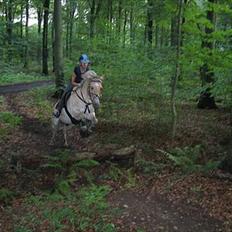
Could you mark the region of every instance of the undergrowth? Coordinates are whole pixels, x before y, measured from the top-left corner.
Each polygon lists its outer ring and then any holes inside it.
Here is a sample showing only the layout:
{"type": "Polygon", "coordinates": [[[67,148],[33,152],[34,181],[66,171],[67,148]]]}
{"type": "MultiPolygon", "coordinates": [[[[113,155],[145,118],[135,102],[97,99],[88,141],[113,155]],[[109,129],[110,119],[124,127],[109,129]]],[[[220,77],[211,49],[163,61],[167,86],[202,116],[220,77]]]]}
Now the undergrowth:
{"type": "Polygon", "coordinates": [[[3,111],[5,112],[0,112],[0,138],[3,138],[12,131],[13,131],[14,128],[18,126],[22,123],[22,117],[17,115],[13,113],[8,111],[3,111]]]}
{"type": "Polygon", "coordinates": [[[71,231],[90,231],[88,230],[112,232],[115,231],[115,227],[113,223],[111,223],[112,217],[111,213],[112,213],[106,200],[106,197],[111,190],[109,186],[98,186],[93,184],[91,185],[79,188],[78,192],[71,191],[65,196],[56,192],[51,194],[46,194],[39,196],[29,196],[24,202],[22,206],[25,212],[21,217],[15,217],[16,231],[30,231],[46,229],[46,231],[62,231],[66,230],[71,231]]]}

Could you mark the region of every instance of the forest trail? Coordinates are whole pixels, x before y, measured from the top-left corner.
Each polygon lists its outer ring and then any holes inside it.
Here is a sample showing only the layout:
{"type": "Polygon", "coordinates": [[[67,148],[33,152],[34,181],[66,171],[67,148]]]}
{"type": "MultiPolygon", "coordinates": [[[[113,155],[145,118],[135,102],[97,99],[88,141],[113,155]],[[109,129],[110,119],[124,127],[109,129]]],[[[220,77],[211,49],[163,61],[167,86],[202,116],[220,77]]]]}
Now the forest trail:
{"type": "Polygon", "coordinates": [[[40,87],[53,84],[55,82],[52,80],[43,80],[39,81],[36,81],[25,83],[12,84],[6,85],[0,85],[0,94],[4,94],[15,93],[24,91],[29,90],[36,87],[40,87]]]}
{"type": "MultiPolygon", "coordinates": [[[[108,198],[108,202],[112,207],[121,209],[120,215],[115,218],[115,224],[119,232],[138,231],[154,232],[158,231],[172,231],[189,232],[202,231],[211,232],[224,231],[222,222],[211,217],[207,213],[203,208],[180,202],[176,203],[172,203],[165,195],[161,195],[155,191],[156,186],[150,186],[143,189],[125,190],[121,190],[117,188],[113,190],[108,198]]],[[[16,188],[21,196],[28,193],[35,194],[41,193],[45,189],[51,188],[53,184],[53,174],[41,171],[39,167],[47,162],[45,157],[56,151],[57,147],[52,147],[48,146],[48,139],[50,134],[49,123],[41,123],[35,118],[29,118],[17,101],[18,94],[7,94],[6,98],[9,110],[15,112],[23,117],[23,122],[19,130],[14,133],[14,140],[11,140],[6,143],[1,145],[0,154],[1,152],[1,159],[6,160],[14,154],[21,160],[23,168],[18,175],[11,171],[4,173],[0,173],[2,185],[16,188]],[[32,169],[34,173],[31,176],[32,169]]],[[[0,229],[9,228],[9,220],[10,216],[3,209],[0,213],[0,229]]],[[[88,142],[79,140],[77,145],[70,148],[74,151],[84,151],[88,150],[88,142]]],[[[56,142],[62,144],[61,138],[56,142]]],[[[103,167],[101,171],[105,172],[103,167]]]]}

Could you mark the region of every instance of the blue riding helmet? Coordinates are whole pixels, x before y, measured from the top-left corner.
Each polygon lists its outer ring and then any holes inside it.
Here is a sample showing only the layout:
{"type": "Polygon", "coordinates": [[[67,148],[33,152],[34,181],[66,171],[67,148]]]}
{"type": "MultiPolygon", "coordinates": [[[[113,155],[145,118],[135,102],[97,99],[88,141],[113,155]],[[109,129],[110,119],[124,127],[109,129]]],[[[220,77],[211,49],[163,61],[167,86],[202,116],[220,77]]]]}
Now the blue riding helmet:
{"type": "Polygon", "coordinates": [[[79,62],[82,63],[90,63],[90,61],[87,55],[86,54],[82,54],[79,59],[79,62]]]}

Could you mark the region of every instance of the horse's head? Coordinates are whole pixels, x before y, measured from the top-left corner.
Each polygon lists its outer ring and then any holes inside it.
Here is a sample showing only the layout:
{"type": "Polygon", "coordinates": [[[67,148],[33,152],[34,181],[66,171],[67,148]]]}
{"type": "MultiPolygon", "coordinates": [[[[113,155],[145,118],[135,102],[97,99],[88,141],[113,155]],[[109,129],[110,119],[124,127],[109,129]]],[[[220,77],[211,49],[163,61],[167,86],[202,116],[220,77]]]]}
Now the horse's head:
{"type": "Polygon", "coordinates": [[[102,87],[103,77],[98,76],[94,71],[90,70],[91,71],[88,71],[84,74],[82,76],[84,80],[84,82],[87,82],[88,88],[88,93],[90,97],[95,109],[98,108],[99,108],[100,104],[100,100],[99,100],[102,94],[103,86],[102,87]]]}

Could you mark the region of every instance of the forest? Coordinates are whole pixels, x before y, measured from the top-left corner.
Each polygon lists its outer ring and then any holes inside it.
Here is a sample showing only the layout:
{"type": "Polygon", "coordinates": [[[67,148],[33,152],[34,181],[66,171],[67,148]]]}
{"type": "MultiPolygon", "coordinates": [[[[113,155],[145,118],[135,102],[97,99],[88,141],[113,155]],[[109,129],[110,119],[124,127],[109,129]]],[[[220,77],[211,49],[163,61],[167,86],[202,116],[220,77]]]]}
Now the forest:
{"type": "Polygon", "coordinates": [[[0,231],[7,232],[51,231],[118,232],[205,231],[232,231],[232,49],[232,0],[0,0],[0,184],[0,231]],[[74,85],[72,81],[76,67],[80,67],[81,83],[74,85]],[[56,102],[64,99],[60,114],[55,116],[56,102]],[[82,71],[83,57],[87,57],[85,62],[89,70],[82,71]],[[71,79],[72,91],[64,96],[71,79]],[[62,128],[57,133],[53,138],[56,128],[62,128]]]}

